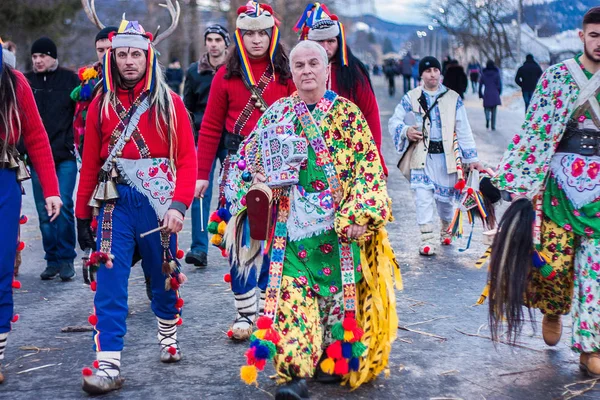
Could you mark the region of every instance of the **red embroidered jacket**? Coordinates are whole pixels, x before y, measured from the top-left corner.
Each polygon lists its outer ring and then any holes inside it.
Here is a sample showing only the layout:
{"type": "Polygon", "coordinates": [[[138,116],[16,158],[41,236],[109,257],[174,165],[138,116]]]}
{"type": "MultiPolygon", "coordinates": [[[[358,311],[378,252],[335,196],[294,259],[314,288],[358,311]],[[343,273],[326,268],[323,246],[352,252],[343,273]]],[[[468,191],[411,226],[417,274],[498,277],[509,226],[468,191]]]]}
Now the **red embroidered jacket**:
{"type": "MultiPolygon", "coordinates": [[[[251,94],[240,77],[233,77],[225,80],[226,67],[222,66],[216,73],[212,83],[207,106],[199,133],[197,156],[198,160],[198,179],[208,180],[211,169],[216,155],[224,128],[229,132],[233,132],[235,123],[250,98],[251,94]]],[[[278,82],[279,77],[275,76],[273,81],[269,83],[263,93],[264,100],[270,105],[281,98],[289,96],[297,90],[291,78],[283,85],[278,82]]],[[[255,126],[262,114],[259,109],[254,107],[248,120],[240,133],[244,136],[248,136],[255,126]]],[[[271,61],[266,57],[260,60],[250,60],[254,77],[258,81],[271,61]]]]}
{"type": "MultiPolygon", "coordinates": [[[[16,94],[21,128],[21,132],[28,155],[39,178],[45,198],[60,195],[52,152],[47,134],[43,124],[30,86],[28,81],[22,73],[14,69],[12,70],[16,77],[16,94]]],[[[12,121],[12,134],[8,139],[9,144],[16,144],[17,137],[14,133],[17,129],[17,125],[16,121],[12,121]]],[[[6,133],[0,133],[2,140],[6,140],[6,133]]]]}
{"type": "MultiPolygon", "coordinates": [[[[379,110],[377,101],[374,93],[368,85],[357,85],[354,98],[349,97],[349,93],[341,93],[337,85],[337,75],[340,69],[340,65],[337,63],[331,63],[331,74],[329,79],[331,84],[331,90],[340,95],[347,98],[351,101],[356,104],[363,114],[368,124],[378,150],[384,172],[387,177],[388,172],[381,150],[382,133],[379,110]]],[[[366,75],[364,78],[367,79],[366,75]]]]}
{"type": "MultiPolygon", "coordinates": [[[[83,158],[75,212],[77,218],[85,219],[91,218],[92,210],[87,204],[92,195],[98,179],[98,174],[108,155],[108,145],[111,135],[121,120],[111,106],[109,116],[101,115],[101,102],[102,96],[97,96],[90,105],[87,116],[83,158]]],[[[194,141],[191,123],[186,109],[180,97],[171,92],[175,110],[176,120],[176,148],[173,153],[177,175],[175,189],[171,207],[181,211],[181,204],[188,208],[193,200],[196,176],[196,162],[194,141]]],[[[152,108],[141,116],[138,126],[138,130],[147,144],[151,157],[169,157],[169,144],[162,139],[155,124],[154,109],[152,108]]],[[[117,88],[117,97],[127,110],[141,93],[141,89],[144,84],[143,80],[130,91],[117,88]]],[[[140,159],[140,154],[133,140],[125,144],[122,153],[122,157],[128,159],[140,159]]],[[[166,132],[166,126],[162,126],[163,131],[166,132]]]]}

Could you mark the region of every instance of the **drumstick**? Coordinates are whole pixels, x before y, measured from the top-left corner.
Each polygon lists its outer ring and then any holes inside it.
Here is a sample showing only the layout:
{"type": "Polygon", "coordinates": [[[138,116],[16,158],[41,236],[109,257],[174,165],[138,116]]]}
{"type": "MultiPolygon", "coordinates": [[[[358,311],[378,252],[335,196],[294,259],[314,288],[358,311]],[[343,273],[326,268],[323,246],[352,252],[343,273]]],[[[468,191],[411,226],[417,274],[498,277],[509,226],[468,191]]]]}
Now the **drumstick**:
{"type": "Polygon", "coordinates": [[[156,228],[149,231],[145,232],[141,234],[140,233],[140,238],[144,238],[146,236],[159,231],[165,228],[166,227],[160,226],[156,228]]]}
{"type": "Polygon", "coordinates": [[[200,218],[201,228],[201,232],[204,232],[203,209],[203,195],[201,195],[200,198],[200,218]]]}

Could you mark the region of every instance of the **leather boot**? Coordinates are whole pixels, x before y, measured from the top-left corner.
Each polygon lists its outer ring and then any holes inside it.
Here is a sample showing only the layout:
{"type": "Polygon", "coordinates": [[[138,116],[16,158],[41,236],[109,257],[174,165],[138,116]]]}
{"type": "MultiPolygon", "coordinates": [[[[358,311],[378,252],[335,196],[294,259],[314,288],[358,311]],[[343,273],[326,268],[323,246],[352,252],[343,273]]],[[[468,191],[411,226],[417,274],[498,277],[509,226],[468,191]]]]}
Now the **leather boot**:
{"type": "Polygon", "coordinates": [[[542,335],[545,343],[549,346],[555,346],[560,340],[562,334],[562,330],[561,315],[549,315],[545,314],[542,321],[542,335]]]}
{"type": "Polygon", "coordinates": [[[120,375],[116,377],[110,377],[94,375],[84,376],[83,381],[82,389],[87,393],[91,395],[98,395],[107,393],[111,391],[120,389],[123,385],[124,379],[120,375]]]}
{"type": "Polygon", "coordinates": [[[325,384],[330,384],[337,383],[341,382],[341,377],[340,375],[325,373],[321,368],[321,364],[327,357],[327,355],[324,351],[317,365],[315,373],[314,378],[317,382],[325,384]]]}
{"type": "Polygon", "coordinates": [[[310,398],[307,385],[305,379],[298,379],[296,378],[291,381],[279,387],[276,392],[275,400],[301,400],[310,398]]]}
{"type": "Polygon", "coordinates": [[[589,376],[596,379],[600,378],[600,355],[599,351],[594,353],[582,353],[580,356],[580,370],[585,373],[589,376]]]}

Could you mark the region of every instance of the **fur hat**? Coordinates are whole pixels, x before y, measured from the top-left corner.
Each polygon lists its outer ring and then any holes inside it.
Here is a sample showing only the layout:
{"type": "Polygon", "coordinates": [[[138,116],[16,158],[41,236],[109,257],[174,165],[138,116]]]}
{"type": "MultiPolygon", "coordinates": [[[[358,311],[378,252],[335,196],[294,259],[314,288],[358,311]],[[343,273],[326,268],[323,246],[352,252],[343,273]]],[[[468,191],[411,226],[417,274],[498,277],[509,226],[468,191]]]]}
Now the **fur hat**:
{"type": "Polygon", "coordinates": [[[253,1],[249,1],[247,5],[239,7],[237,11],[238,15],[236,22],[236,28],[245,31],[258,31],[267,30],[273,28],[276,23],[271,6],[253,1]]]}

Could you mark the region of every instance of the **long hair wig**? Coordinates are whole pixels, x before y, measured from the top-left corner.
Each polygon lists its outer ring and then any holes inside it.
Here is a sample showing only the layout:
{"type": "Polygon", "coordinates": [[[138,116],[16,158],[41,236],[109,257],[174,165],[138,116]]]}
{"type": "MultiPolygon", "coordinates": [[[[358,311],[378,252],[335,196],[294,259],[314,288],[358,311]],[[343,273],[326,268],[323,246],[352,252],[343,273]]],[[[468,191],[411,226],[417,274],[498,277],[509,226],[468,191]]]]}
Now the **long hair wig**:
{"type": "Polygon", "coordinates": [[[16,144],[20,138],[21,130],[21,122],[18,102],[17,99],[17,84],[16,77],[9,65],[3,63],[0,75],[0,132],[4,133],[0,147],[0,156],[2,160],[8,150],[8,143],[11,142],[16,144]]]}
{"type": "MultiPolygon", "coordinates": [[[[336,83],[340,93],[338,93],[354,102],[356,101],[357,91],[357,86],[367,86],[373,92],[373,87],[369,76],[369,72],[364,64],[354,55],[349,47],[347,47],[348,65],[347,67],[342,66],[336,77],[336,83]]],[[[339,48],[336,56],[339,60],[341,56],[341,50],[339,48]]],[[[339,36],[338,37],[338,43],[340,43],[339,36]]]]}
{"type": "MultiPolygon", "coordinates": [[[[507,338],[510,343],[514,343],[520,332],[524,321],[523,307],[532,264],[533,240],[532,228],[534,220],[534,211],[531,201],[525,198],[520,198],[513,201],[502,217],[492,247],[492,252],[490,257],[489,274],[490,289],[489,296],[489,323],[493,341],[497,341],[505,319],[508,330],[507,338]]],[[[531,308],[528,314],[532,317],[531,308]]]]}
{"type": "MultiPolygon", "coordinates": [[[[274,72],[277,77],[278,82],[283,85],[287,84],[287,81],[292,78],[289,62],[285,46],[280,42],[274,54],[273,61],[274,72]]],[[[230,51],[225,65],[226,71],[224,78],[229,80],[233,77],[242,77],[242,68],[240,58],[237,49],[237,44],[235,44],[230,51]]],[[[261,77],[255,77],[257,80],[261,77]]]]}

